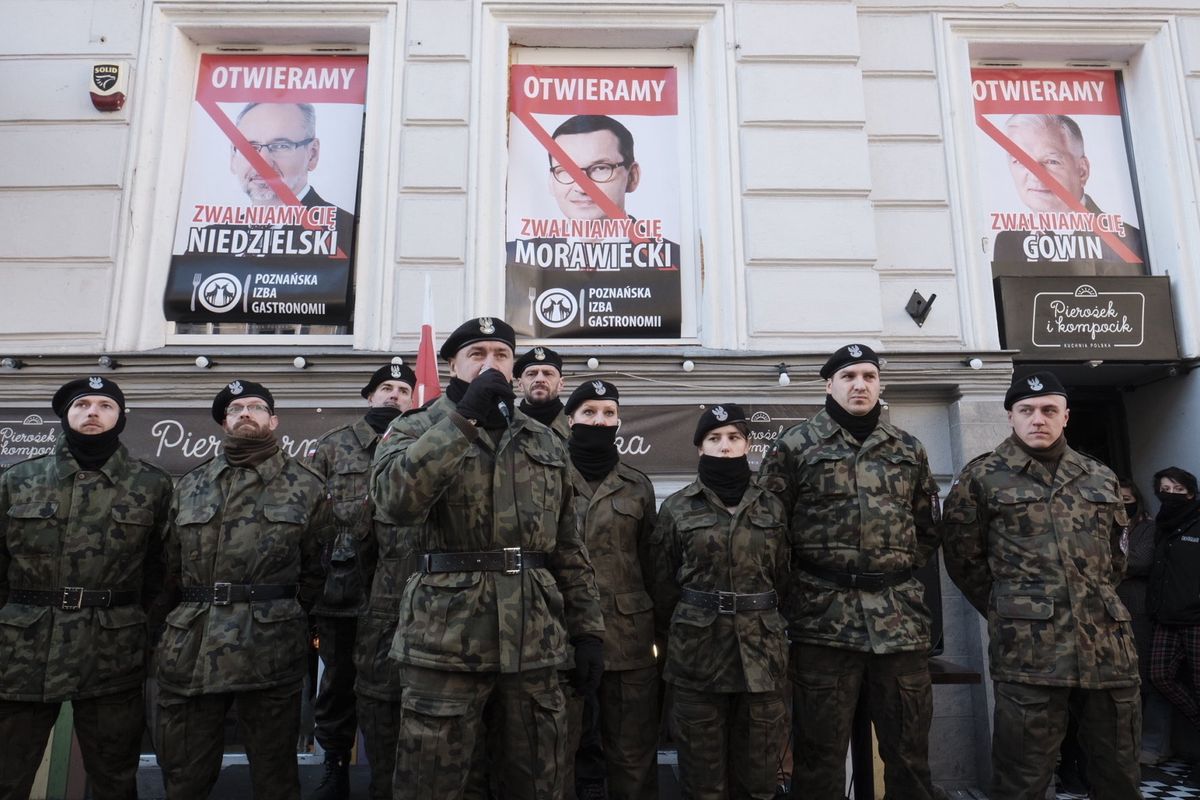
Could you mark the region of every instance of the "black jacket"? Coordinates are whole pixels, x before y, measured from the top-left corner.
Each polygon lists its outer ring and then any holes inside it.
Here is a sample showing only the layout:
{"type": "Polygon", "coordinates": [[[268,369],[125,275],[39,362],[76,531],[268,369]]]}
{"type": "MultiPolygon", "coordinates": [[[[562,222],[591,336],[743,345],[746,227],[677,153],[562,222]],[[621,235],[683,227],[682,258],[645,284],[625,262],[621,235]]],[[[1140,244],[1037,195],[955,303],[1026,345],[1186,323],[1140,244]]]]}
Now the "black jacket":
{"type": "Polygon", "coordinates": [[[1169,527],[1160,526],[1157,533],[1154,562],[1152,567],[1147,600],[1148,609],[1153,619],[1160,624],[1173,625],[1200,625],[1200,509],[1184,517],[1182,521],[1169,527]]]}

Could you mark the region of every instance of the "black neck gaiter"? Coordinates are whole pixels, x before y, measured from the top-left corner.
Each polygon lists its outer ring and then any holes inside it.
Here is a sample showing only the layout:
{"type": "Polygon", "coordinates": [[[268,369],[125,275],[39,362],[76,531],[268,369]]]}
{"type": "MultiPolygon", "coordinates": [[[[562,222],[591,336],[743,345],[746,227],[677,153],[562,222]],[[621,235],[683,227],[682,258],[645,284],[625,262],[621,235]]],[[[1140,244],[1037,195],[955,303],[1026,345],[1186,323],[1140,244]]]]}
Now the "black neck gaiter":
{"type": "Polygon", "coordinates": [[[466,392],[469,383],[453,376],[449,381],[447,385],[445,394],[450,400],[456,404],[462,399],[466,392]]]}
{"type": "Polygon", "coordinates": [[[1184,494],[1160,492],[1155,493],[1161,504],[1156,517],[1157,527],[1164,532],[1170,532],[1200,511],[1200,497],[1190,499],[1184,494]]]}
{"type": "Polygon", "coordinates": [[[728,458],[700,455],[698,471],[701,482],[716,494],[726,506],[735,506],[740,503],[750,483],[751,474],[747,456],[728,458]]]}
{"type": "Polygon", "coordinates": [[[557,418],[563,414],[564,406],[560,399],[556,397],[552,400],[542,403],[533,403],[523,399],[520,404],[520,410],[543,425],[551,427],[557,418]]]}
{"type": "Polygon", "coordinates": [[[64,418],[62,423],[67,449],[82,469],[95,470],[103,466],[120,446],[119,435],[125,425],[125,416],[122,412],[115,427],[99,434],[83,434],[70,428],[64,418]]]}
{"type": "Polygon", "coordinates": [[[224,451],[227,462],[232,466],[250,468],[262,463],[275,454],[279,449],[274,433],[269,431],[263,437],[245,437],[228,433],[224,437],[224,451]]]}
{"type": "Polygon", "coordinates": [[[603,479],[618,464],[619,456],[615,442],[618,427],[614,426],[606,426],[578,424],[571,427],[571,433],[567,443],[572,462],[586,480],[593,481],[603,479]]]}
{"type": "Polygon", "coordinates": [[[402,413],[400,409],[390,406],[371,407],[364,416],[364,419],[376,434],[382,434],[391,422],[402,413]]]}
{"type": "Polygon", "coordinates": [[[825,408],[827,412],[840,426],[854,437],[861,444],[877,426],[881,414],[882,406],[878,401],[869,412],[861,416],[854,415],[844,409],[832,396],[827,394],[825,402],[825,408]]]}

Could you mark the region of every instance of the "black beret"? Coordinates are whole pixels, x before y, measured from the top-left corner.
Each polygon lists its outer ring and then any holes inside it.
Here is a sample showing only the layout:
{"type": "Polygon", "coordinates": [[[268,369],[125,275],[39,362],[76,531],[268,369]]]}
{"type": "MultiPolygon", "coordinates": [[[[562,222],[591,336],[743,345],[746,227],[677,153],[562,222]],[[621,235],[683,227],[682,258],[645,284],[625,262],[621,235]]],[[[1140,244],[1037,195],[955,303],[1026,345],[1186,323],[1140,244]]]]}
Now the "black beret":
{"type": "Polygon", "coordinates": [[[700,415],[693,441],[694,446],[699,446],[708,432],[714,429],[739,422],[746,423],[747,419],[743,410],[739,405],[730,403],[719,405],[714,405],[700,415]]]}
{"type": "Polygon", "coordinates": [[[226,409],[233,400],[248,397],[256,397],[265,401],[271,413],[274,414],[274,400],[269,390],[260,384],[254,382],[242,380],[234,380],[223,388],[216,396],[212,405],[212,415],[217,424],[223,424],[226,416],[226,409]]]}
{"type": "Polygon", "coordinates": [[[114,400],[123,415],[125,408],[125,399],[122,391],[116,383],[108,379],[98,376],[92,376],[87,378],[76,379],[65,384],[55,392],[52,401],[52,408],[55,414],[61,418],[65,416],[72,403],[80,397],[92,395],[106,396],[114,400]]]}
{"type": "Polygon", "coordinates": [[[610,400],[619,403],[619,391],[614,384],[600,380],[593,380],[584,383],[577,387],[571,394],[564,407],[565,413],[569,415],[581,405],[590,400],[610,400]]]}
{"type": "Polygon", "coordinates": [[[880,364],[879,359],[875,351],[865,344],[848,344],[834,352],[820,369],[820,377],[827,380],[831,378],[842,368],[859,363],[871,363],[878,368],[880,364]]]}
{"type": "Polygon", "coordinates": [[[515,351],[516,338],[513,328],[502,320],[494,317],[480,317],[470,319],[459,326],[445,341],[440,350],[440,357],[447,362],[455,356],[460,349],[470,344],[483,341],[496,341],[506,343],[515,351]]]}
{"type": "Polygon", "coordinates": [[[1041,371],[1019,378],[1015,377],[1005,397],[1004,404],[1004,410],[1011,410],[1014,404],[1019,401],[1027,398],[1045,395],[1059,395],[1066,398],[1067,394],[1065,389],[1059,380],[1053,373],[1046,371],[1041,371]]]}
{"type": "Polygon", "coordinates": [[[386,381],[399,381],[407,383],[411,388],[416,386],[416,376],[412,369],[406,365],[393,363],[381,367],[375,371],[366,385],[361,389],[362,398],[368,398],[380,384],[386,381]]]}
{"type": "Polygon", "coordinates": [[[527,367],[534,365],[548,364],[554,367],[562,375],[562,357],[555,351],[547,347],[537,346],[524,353],[515,363],[513,372],[514,378],[519,378],[527,367]]]}

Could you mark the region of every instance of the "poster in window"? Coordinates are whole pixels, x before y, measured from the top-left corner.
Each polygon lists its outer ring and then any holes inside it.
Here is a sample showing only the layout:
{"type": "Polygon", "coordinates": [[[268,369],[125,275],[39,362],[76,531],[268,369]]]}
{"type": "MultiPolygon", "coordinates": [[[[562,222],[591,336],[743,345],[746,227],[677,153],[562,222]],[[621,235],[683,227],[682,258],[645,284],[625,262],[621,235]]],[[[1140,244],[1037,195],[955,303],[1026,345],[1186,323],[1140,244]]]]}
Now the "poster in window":
{"type": "Polygon", "coordinates": [[[164,300],[166,318],[175,322],[343,325],[351,320],[356,220],[367,62],[365,56],[258,55],[202,54],[188,133],[185,167],[170,270],[164,300]]]}
{"type": "Polygon", "coordinates": [[[1146,274],[1146,257],[1123,118],[1117,72],[1109,70],[976,68],[971,73],[984,213],[983,229],[990,251],[993,276],[1137,276],[1146,274]]]}
{"type": "Polygon", "coordinates": [[[511,67],[506,233],[506,318],[521,335],[535,338],[672,339],[681,336],[681,268],[684,254],[679,163],[680,138],[677,79],[675,68],[523,66],[511,67]]]}

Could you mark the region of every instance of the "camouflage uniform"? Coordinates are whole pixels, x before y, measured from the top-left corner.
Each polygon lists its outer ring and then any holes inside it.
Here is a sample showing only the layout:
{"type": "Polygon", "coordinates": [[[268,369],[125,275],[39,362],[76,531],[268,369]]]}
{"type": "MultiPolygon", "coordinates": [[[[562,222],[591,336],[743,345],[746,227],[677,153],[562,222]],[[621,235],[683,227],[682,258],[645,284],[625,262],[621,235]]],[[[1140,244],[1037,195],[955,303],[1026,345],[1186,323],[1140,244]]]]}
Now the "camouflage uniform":
{"type": "Polygon", "coordinates": [[[950,576],[989,623],[991,676],[995,682],[995,728],[993,736],[993,799],[1041,797],[1049,782],[1066,725],[1068,705],[1078,714],[1080,739],[1088,754],[1088,777],[1098,798],[1137,798],[1140,716],[1136,654],[1129,614],[1114,590],[1123,572],[1123,554],[1112,544],[1127,522],[1114,474],[1100,463],[1067,447],[1054,475],[1016,444],[1015,435],[962,469],[945,502],[945,561],[950,576]]]}
{"type": "Polygon", "coordinates": [[[865,679],[889,793],[914,800],[933,796],[928,763],[928,733],[932,715],[932,695],[927,663],[931,621],[920,580],[907,573],[924,565],[939,545],[937,492],[924,448],[915,436],[881,421],[861,444],[822,409],[813,418],[782,433],[759,469],[759,483],[781,499],[788,513],[793,585],[788,611],[796,733],[793,796],[803,798],[842,798],[845,790],[845,758],[856,704],[865,679]],[[805,564],[825,573],[885,573],[895,585],[853,589],[804,570],[805,564]]]}
{"type": "Polygon", "coordinates": [[[221,454],[182,477],[172,505],[166,546],[169,579],[182,587],[184,600],[171,612],[157,654],[157,675],[161,689],[158,741],[162,743],[160,757],[168,798],[206,797],[220,774],[223,722],[229,707],[236,701],[256,798],[296,798],[300,794],[295,749],[299,734],[300,692],[308,658],[307,614],[324,585],[319,553],[335,531],[321,478],[303,465],[278,451],[254,468],[234,468],[221,454]],[[216,588],[217,582],[268,587],[299,586],[295,597],[284,587],[273,600],[189,601],[188,592],[216,588]]]}
{"type": "Polygon", "coordinates": [[[144,726],[143,686],[147,651],[147,620],[145,610],[162,588],[161,536],[171,495],[171,477],[154,466],[132,457],[122,445],[97,471],[81,469],[61,438],[55,452],[14,465],[0,477],[0,739],[0,798],[27,798],[54,723],[64,700],[73,704],[74,724],[94,797],[98,800],[125,800],[136,796],[136,773],[144,726]],[[62,591],[66,587],[129,593],[130,601],[106,607],[88,605],[69,611],[61,605],[78,599],[62,591]],[[52,591],[63,599],[58,606],[49,606],[21,591],[52,591]]]}
{"type": "Polygon", "coordinates": [[[392,655],[406,666],[400,744],[394,781],[396,797],[453,798],[478,789],[477,747],[487,731],[486,753],[501,795],[513,798],[557,798],[561,790],[564,755],[564,702],[555,671],[567,654],[568,636],[602,636],[604,630],[593,572],[575,526],[565,447],[558,437],[517,410],[497,442],[454,412],[455,403],[443,395],[427,408],[409,412],[394,422],[378,448],[372,483],[372,495],[381,514],[423,526],[404,528],[417,554],[492,551],[508,547],[546,555],[546,567],[525,568],[511,574],[497,571],[419,572],[406,583],[392,655]]]}
{"type": "MultiPolygon", "coordinates": [[[[646,475],[620,462],[595,488],[572,466],[571,470],[576,518],[595,571],[606,631],[605,668],[596,705],[598,730],[610,800],[651,800],[657,796],[658,669],[655,662],[653,601],[648,591],[653,587],[652,539],[656,521],[654,488],[646,475]]],[[[568,782],[565,793],[570,796],[574,787],[568,782]]]]}
{"type": "Polygon", "coordinates": [[[353,659],[359,614],[365,611],[369,576],[364,568],[362,553],[372,537],[373,510],[368,497],[370,463],[378,436],[364,418],[324,434],[309,454],[308,465],[325,479],[326,492],[331,504],[337,533],[322,559],[327,571],[326,585],[312,611],[319,639],[319,652],[324,668],[314,705],[315,739],[325,751],[340,755],[348,755],[354,744],[358,723],[355,712],[355,667],[353,659]]]}
{"type": "Polygon", "coordinates": [[[775,604],[787,597],[788,556],[783,506],[773,495],[752,483],[732,514],[715,494],[698,480],[663,501],[653,539],[656,578],[654,604],[659,631],[669,630],[664,678],[673,688],[671,723],[677,740],[683,797],[723,800],[727,797],[770,798],[775,796],[776,777],[785,744],[787,709],[781,692],[787,665],[786,622],[775,604]],[[693,603],[683,594],[687,590],[744,594],[777,593],[777,600],[765,609],[722,612],[693,603]]]}

